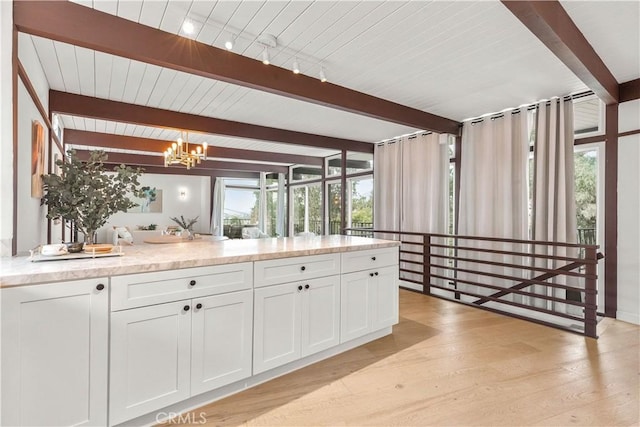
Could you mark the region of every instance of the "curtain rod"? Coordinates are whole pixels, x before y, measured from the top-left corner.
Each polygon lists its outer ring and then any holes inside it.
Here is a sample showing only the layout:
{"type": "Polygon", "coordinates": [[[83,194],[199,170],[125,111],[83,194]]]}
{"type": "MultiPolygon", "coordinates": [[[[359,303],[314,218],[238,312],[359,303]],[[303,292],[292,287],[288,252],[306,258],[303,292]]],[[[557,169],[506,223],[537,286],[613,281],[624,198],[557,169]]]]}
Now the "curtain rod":
{"type": "MultiPolygon", "coordinates": [[[[472,124],[479,123],[483,121],[488,118],[492,120],[504,117],[505,113],[507,113],[510,111],[504,111],[491,114],[465,121],[463,124],[468,123],[472,124]]],[[[589,89],[588,91],[577,93],[572,95],[568,95],[561,97],[565,101],[569,100],[573,100],[593,95],[595,93],[589,89]]],[[[526,106],[527,111],[531,111],[536,109],[539,103],[534,103],[526,106]]],[[[520,113],[520,109],[525,107],[524,106],[519,108],[511,110],[511,114],[515,115],[520,113]]],[[[548,106],[551,105],[551,100],[547,100],[545,104],[548,106]]]]}

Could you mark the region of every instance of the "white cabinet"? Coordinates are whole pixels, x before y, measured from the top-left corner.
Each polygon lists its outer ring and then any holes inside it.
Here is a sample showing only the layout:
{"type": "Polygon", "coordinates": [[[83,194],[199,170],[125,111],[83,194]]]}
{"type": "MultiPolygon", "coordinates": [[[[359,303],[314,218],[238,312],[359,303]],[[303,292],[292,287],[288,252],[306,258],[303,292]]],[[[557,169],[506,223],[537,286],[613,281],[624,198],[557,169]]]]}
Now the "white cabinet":
{"type": "Polygon", "coordinates": [[[255,374],[280,366],[339,344],[340,276],[337,275],[298,282],[257,288],[254,293],[255,301],[253,370],[255,374]]]}
{"type": "Polygon", "coordinates": [[[191,395],[199,394],[251,376],[252,354],[253,292],[249,290],[197,299],[193,301],[191,357],[191,395]]]}
{"type": "Polygon", "coordinates": [[[365,251],[343,254],[343,271],[351,271],[355,268],[361,268],[368,266],[369,268],[361,271],[349,272],[342,275],[341,284],[341,344],[364,335],[398,323],[398,278],[397,247],[392,249],[365,251]]]}
{"type": "Polygon", "coordinates": [[[251,263],[172,271],[166,282],[161,281],[156,273],[120,276],[118,285],[123,287],[112,292],[122,304],[111,305],[113,309],[131,304],[163,300],[171,295],[194,296],[193,298],[112,312],[111,324],[110,424],[117,424],[151,412],[194,396],[251,376],[253,322],[253,301],[251,263]],[[223,292],[235,289],[247,289],[235,292],[223,292]],[[202,295],[205,289],[211,295],[202,295]],[[135,293],[139,298],[130,298],[135,293]]]}
{"type": "Polygon", "coordinates": [[[191,302],[187,300],[116,312],[112,313],[111,320],[110,424],[116,424],[188,398],[191,394],[189,390],[191,330],[191,302]]]}
{"type": "Polygon", "coordinates": [[[2,379],[2,412],[1,425],[42,425],[51,426],[76,425],[107,425],[108,319],[108,279],[103,278],[2,289],[2,379]]]}

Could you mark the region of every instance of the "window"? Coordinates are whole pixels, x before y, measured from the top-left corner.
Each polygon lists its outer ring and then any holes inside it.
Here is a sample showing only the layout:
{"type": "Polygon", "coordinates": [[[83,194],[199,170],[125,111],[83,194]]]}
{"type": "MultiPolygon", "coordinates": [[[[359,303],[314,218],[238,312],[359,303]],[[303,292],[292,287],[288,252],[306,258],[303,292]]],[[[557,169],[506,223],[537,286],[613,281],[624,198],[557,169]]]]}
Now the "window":
{"type": "Polygon", "coordinates": [[[373,170],[373,154],[371,153],[347,152],[347,166],[346,173],[347,175],[369,171],[373,170]]]}
{"type": "Polygon", "coordinates": [[[323,219],[322,210],[322,188],[321,183],[312,183],[314,184],[299,185],[291,188],[291,211],[292,217],[291,226],[293,235],[302,232],[312,232],[318,235],[322,234],[322,223],[323,219]]]}
{"type": "Polygon", "coordinates": [[[573,103],[574,111],[574,135],[577,137],[583,137],[604,134],[604,104],[594,95],[590,95],[583,97],[574,99],[573,103]]]}

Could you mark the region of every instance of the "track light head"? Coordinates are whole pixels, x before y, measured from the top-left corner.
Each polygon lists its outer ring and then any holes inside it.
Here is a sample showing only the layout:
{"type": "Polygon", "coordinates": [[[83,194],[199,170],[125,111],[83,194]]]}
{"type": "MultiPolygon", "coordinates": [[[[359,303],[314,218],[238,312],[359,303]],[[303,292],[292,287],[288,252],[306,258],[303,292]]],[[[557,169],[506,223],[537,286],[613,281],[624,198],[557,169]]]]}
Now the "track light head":
{"type": "Polygon", "coordinates": [[[270,61],[268,49],[265,45],[265,47],[262,54],[262,60],[263,64],[268,65],[270,64],[270,61]]]}
{"type": "Polygon", "coordinates": [[[300,72],[299,64],[298,63],[297,59],[294,59],[293,65],[293,69],[292,70],[294,74],[299,74],[300,72]]]}
{"type": "Polygon", "coordinates": [[[325,76],[324,68],[321,68],[319,75],[320,79],[320,81],[324,83],[325,82],[327,81],[326,74],[325,76]]]}

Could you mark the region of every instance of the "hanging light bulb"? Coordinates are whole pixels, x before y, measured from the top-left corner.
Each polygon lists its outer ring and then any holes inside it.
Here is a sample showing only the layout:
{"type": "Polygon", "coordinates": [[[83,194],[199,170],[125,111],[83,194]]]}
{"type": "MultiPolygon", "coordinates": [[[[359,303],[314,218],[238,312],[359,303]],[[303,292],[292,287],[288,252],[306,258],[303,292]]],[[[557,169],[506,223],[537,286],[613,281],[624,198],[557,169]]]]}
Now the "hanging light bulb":
{"type": "Polygon", "coordinates": [[[322,66],[319,74],[320,80],[323,83],[327,81],[326,75],[325,74],[324,69],[322,66]]]}
{"type": "Polygon", "coordinates": [[[299,74],[300,72],[299,64],[298,63],[297,58],[295,58],[293,64],[293,68],[292,70],[294,74],[299,74]]]}
{"type": "Polygon", "coordinates": [[[185,166],[189,169],[202,161],[206,159],[207,145],[205,142],[200,146],[195,146],[195,149],[190,149],[188,130],[185,135],[181,130],[181,136],[175,140],[167,150],[163,152],[165,167],[175,164],[180,164],[185,166]],[[183,139],[183,134],[186,137],[183,139]]]}
{"type": "Polygon", "coordinates": [[[262,60],[263,64],[268,65],[270,64],[268,48],[265,45],[265,47],[262,54],[262,60]]]}

